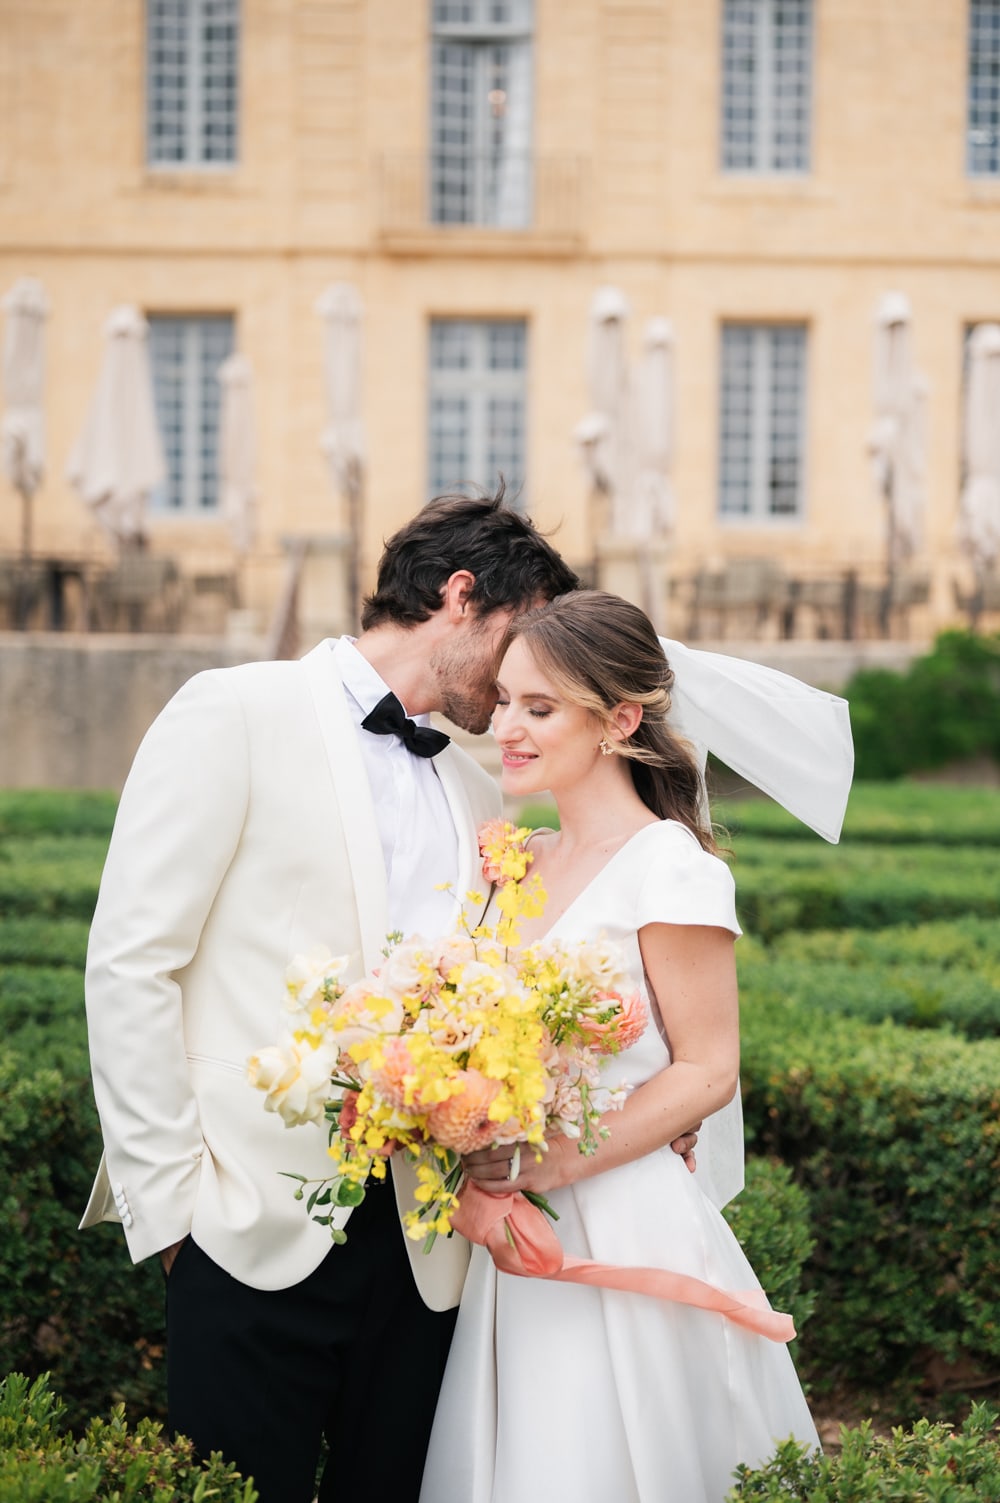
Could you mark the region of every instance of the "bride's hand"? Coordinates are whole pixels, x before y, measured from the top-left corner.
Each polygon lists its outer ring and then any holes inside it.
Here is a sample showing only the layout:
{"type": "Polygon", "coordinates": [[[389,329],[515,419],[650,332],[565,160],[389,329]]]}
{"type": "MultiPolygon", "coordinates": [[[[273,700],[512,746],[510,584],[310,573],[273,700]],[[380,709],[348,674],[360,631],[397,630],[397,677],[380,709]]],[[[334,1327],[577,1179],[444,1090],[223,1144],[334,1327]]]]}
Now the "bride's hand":
{"type": "Polygon", "coordinates": [[[490,1193],[501,1194],[528,1190],[543,1194],[570,1183],[574,1177],[568,1170],[565,1154],[567,1147],[578,1157],[576,1145],[561,1137],[547,1139],[547,1150],[540,1155],[533,1146],[511,1144],[485,1149],[463,1156],[462,1165],[468,1177],[476,1182],[481,1189],[490,1193]]]}
{"type": "Polygon", "coordinates": [[[702,1123],[698,1121],[692,1129],[672,1141],[670,1146],[673,1151],[681,1156],[689,1172],[694,1173],[697,1166],[696,1162],[695,1149],[702,1123]]]}

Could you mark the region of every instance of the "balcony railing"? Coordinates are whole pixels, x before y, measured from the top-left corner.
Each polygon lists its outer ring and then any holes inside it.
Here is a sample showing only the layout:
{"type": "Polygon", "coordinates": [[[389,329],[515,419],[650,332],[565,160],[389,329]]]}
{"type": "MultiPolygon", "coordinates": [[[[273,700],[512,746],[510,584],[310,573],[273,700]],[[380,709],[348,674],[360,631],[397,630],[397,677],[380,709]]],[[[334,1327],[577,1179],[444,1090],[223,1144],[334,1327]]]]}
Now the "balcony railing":
{"type": "Polygon", "coordinates": [[[378,207],[380,232],[388,237],[460,230],[483,230],[574,242],[582,233],[583,168],[579,157],[509,152],[480,154],[454,149],[422,155],[386,155],[378,162],[378,207]]]}

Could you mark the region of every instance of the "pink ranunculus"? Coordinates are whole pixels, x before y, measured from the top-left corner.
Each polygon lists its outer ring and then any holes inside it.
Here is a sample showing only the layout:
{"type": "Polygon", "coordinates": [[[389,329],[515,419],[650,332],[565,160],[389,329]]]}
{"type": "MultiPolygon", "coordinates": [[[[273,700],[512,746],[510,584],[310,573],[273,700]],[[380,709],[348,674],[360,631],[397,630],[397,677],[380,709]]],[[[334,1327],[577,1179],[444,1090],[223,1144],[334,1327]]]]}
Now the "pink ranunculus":
{"type": "Polygon", "coordinates": [[[648,1008],[640,992],[636,990],[624,996],[614,990],[596,993],[592,1003],[598,1011],[605,1011],[616,1003],[619,1009],[616,1015],[605,1023],[582,1017],[581,1026],[592,1049],[600,1053],[618,1052],[627,1049],[637,1042],[645,1030],[648,1020],[648,1008]]]}

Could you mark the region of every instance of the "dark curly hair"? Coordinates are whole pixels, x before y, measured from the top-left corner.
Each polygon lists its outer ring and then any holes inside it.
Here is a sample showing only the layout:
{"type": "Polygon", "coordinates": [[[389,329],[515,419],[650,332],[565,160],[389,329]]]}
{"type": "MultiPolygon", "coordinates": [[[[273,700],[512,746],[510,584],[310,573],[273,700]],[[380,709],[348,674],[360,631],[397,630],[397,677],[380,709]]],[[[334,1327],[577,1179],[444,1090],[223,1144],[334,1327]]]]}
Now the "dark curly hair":
{"type": "Polygon", "coordinates": [[[410,627],[429,618],[442,604],[442,589],[453,572],[467,570],[476,577],[468,600],[483,617],[499,607],[518,611],[578,588],[579,579],[527,517],[506,506],[503,480],[493,496],[446,495],[435,498],[388,540],[379,563],[375,590],[364,602],[360,624],[366,630],[385,623],[410,627]]]}

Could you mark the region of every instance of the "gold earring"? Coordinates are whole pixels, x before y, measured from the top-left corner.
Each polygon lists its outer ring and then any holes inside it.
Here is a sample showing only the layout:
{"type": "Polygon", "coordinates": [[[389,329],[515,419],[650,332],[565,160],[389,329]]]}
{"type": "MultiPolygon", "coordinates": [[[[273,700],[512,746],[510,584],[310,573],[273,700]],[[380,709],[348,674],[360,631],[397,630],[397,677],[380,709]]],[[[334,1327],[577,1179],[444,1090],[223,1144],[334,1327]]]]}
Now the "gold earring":
{"type": "Polygon", "coordinates": [[[606,736],[603,735],[598,747],[603,757],[613,755],[614,751],[614,747],[608,740],[606,736]]]}

